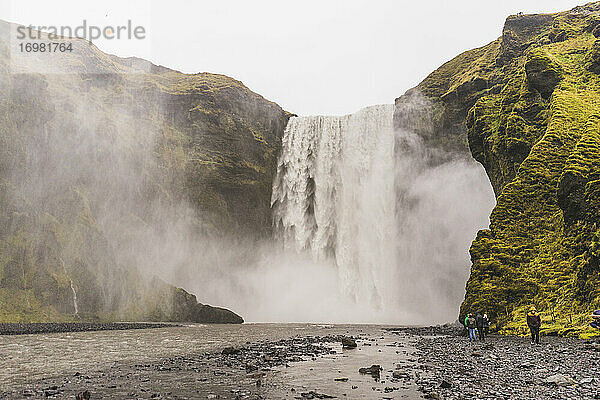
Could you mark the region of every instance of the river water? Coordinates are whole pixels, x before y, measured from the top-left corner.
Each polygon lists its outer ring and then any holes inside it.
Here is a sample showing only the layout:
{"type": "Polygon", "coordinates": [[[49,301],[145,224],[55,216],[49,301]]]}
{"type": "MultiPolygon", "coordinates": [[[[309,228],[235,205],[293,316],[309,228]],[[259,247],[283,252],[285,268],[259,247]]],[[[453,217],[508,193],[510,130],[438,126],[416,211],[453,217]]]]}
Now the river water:
{"type": "MultiPolygon", "coordinates": [[[[386,381],[397,364],[408,363],[412,349],[409,339],[383,331],[382,326],[366,325],[267,324],[244,324],[240,325],[188,325],[179,327],[133,330],[85,332],[6,336],[0,336],[0,393],[22,389],[41,381],[48,382],[53,378],[62,379],[95,371],[108,371],[120,365],[159,362],[170,357],[217,351],[227,346],[240,346],[250,343],[268,342],[295,337],[339,335],[350,335],[360,338],[358,349],[343,352],[339,343],[331,343],[334,353],[307,361],[291,363],[288,367],[277,368],[269,374],[263,390],[267,398],[292,398],[303,391],[315,390],[348,398],[363,398],[374,392],[380,399],[388,385],[386,381]],[[383,368],[381,381],[375,381],[371,376],[359,374],[357,369],[379,363],[383,368]],[[343,382],[335,381],[336,378],[349,378],[343,382]]],[[[384,398],[406,398],[409,386],[396,389],[404,390],[388,394],[384,398]]]]}

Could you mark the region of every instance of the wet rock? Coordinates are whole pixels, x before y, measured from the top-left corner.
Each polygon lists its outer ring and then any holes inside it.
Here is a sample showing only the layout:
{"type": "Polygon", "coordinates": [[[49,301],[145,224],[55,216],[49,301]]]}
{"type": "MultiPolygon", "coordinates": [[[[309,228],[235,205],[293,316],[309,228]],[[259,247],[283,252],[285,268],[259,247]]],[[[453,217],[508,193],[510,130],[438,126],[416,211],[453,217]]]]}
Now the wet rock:
{"type": "Polygon", "coordinates": [[[370,367],[366,368],[364,367],[359,369],[359,373],[364,374],[368,374],[372,376],[374,378],[379,379],[382,368],[380,365],[373,365],[370,367]]]}
{"type": "Polygon", "coordinates": [[[319,393],[315,391],[309,391],[311,392],[307,392],[301,393],[301,398],[306,399],[330,399],[335,398],[337,397],[326,394],[319,393]]]}
{"type": "Polygon", "coordinates": [[[358,347],[357,346],[357,344],[355,340],[349,337],[342,337],[341,343],[342,341],[342,347],[346,349],[350,349],[358,347]]]}
{"type": "Polygon", "coordinates": [[[91,396],[91,395],[90,391],[86,390],[77,394],[75,398],[77,399],[75,400],[90,400],[91,396]]]}
{"type": "Polygon", "coordinates": [[[245,368],[246,372],[246,373],[250,373],[254,372],[258,370],[258,367],[256,365],[250,364],[246,364],[245,368]]]}
{"type": "Polygon", "coordinates": [[[239,354],[240,350],[233,347],[226,347],[222,350],[221,354],[226,355],[232,355],[239,354]]]}
{"type": "MultiPolygon", "coordinates": [[[[53,389],[45,389],[44,392],[44,396],[47,397],[54,397],[60,394],[61,393],[59,390],[53,389]]],[[[57,388],[55,385],[53,388],[57,388]]]]}
{"type": "Polygon", "coordinates": [[[446,380],[442,380],[441,385],[440,383],[440,388],[447,389],[451,388],[452,387],[452,383],[446,380]]]}

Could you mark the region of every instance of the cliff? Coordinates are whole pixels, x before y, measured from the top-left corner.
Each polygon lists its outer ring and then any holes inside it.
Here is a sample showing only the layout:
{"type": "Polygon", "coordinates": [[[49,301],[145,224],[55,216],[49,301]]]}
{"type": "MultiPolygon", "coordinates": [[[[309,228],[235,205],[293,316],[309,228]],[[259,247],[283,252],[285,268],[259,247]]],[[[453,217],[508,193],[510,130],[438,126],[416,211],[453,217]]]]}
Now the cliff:
{"type": "Polygon", "coordinates": [[[415,88],[396,100],[396,126],[403,129],[408,122],[417,121],[415,128],[430,145],[453,149],[460,153],[469,149],[472,156],[484,166],[497,198],[497,204],[490,217],[490,228],[479,232],[470,249],[472,267],[460,313],[461,320],[466,313],[479,310],[489,313],[501,332],[525,334],[525,314],[532,304],[542,312],[544,323],[541,331],[550,334],[587,336],[595,333],[587,327],[589,311],[600,307],[600,200],[600,20],[600,3],[596,2],[555,14],[510,16],[506,21],[501,38],[485,46],[463,53],[440,67],[415,88]]]}
{"type": "MultiPolygon", "coordinates": [[[[16,26],[0,21],[0,321],[53,321],[77,318],[136,319],[211,322],[242,322],[236,314],[197,303],[195,296],[151,277],[161,272],[164,262],[181,263],[157,252],[157,243],[173,247],[191,238],[197,240],[233,232],[237,235],[267,236],[271,230],[270,195],[278,148],[289,114],[230,77],[208,73],[184,74],[134,58],[125,59],[107,55],[85,40],[58,39],[74,46],[70,53],[18,55],[10,40],[16,26]]],[[[168,248],[175,259],[182,252],[181,248],[168,248]]]]}

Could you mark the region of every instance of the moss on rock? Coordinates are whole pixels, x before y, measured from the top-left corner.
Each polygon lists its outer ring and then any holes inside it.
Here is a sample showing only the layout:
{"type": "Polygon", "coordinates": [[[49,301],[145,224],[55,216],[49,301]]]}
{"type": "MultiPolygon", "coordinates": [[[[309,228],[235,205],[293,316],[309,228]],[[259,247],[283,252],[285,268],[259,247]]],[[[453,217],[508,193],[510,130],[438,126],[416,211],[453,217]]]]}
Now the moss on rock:
{"type": "Polygon", "coordinates": [[[600,113],[600,78],[597,73],[598,44],[596,39],[600,18],[600,3],[596,2],[565,12],[554,14],[512,16],[507,19],[501,38],[485,47],[461,54],[425,79],[417,88],[427,99],[438,115],[446,115],[450,120],[438,125],[429,136],[441,135],[442,126],[460,127],[454,131],[456,137],[467,136],[471,153],[485,168],[497,197],[497,204],[490,217],[490,228],[479,232],[470,249],[472,268],[460,314],[480,310],[489,313],[501,332],[525,334],[525,311],[534,304],[542,314],[545,333],[586,337],[597,334],[587,324],[590,311],[600,307],[600,269],[598,253],[598,217],[599,213],[600,143],[598,117],[600,113]],[[488,85],[463,85],[476,80],[486,81],[488,85]]]}

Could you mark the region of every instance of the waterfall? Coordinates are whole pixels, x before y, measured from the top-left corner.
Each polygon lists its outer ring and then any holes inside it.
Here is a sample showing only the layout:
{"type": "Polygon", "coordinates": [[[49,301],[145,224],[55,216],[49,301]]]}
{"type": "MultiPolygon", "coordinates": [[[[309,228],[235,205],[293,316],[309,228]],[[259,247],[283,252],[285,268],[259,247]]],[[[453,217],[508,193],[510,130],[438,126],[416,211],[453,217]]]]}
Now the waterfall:
{"type": "Polygon", "coordinates": [[[72,280],[69,276],[67,272],[64,260],[61,257],[60,260],[62,264],[63,270],[65,274],[69,279],[71,292],[72,292],[73,305],[74,309],[74,315],[78,315],[79,311],[78,309],[77,294],[72,280]]]}
{"type": "Polygon", "coordinates": [[[317,258],[331,258],[337,266],[341,290],[355,301],[367,301],[377,309],[381,308],[387,287],[384,283],[388,267],[396,264],[395,244],[392,239],[396,237],[394,181],[394,159],[393,105],[380,105],[366,108],[354,114],[343,116],[312,116],[291,118],[285,132],[272,195],[275,228],[281,235],[285,246],[300,252],[307,251],[317,258]]]}
{"type": "Polygon", "coordinates": [[[77,298],[77,294],[74,287],[72,279],[68,279],[70,280],[70,286],[72,293],[73,299],[73,303],[75,315],[78,315],[78,307],[77,298]]]}
{"type": "Polygon", "coordinates": [[[337,277],[334,288],[321,296],[321,304],[327,295],[329,314],[340,315],[351,312],[347,319],[363,322],[427,323],[446,322],[454,319],[463,296],[470,263],[468,250],[477,230],[487,226],[489,214],[494,204],[494,197],[483,168],[465,153],[455,154],[439,148],[431,149],[424,145],[421,136],[406,129],[395,131],[393,127],[394,105],[378,105],[344,116],[308,116],[291,118],[285,130],[272,193],[273,220],[276,238],[282,241],[286,251],[312,258],[314,267],[306,267],[294,276],[296,299],[284,293],[292,304],[302,302],[305,307],[319,307],[318,299],[311,305],[303,294],[311,291],[310,285],[330,285],[330,270],[319,273],[317,266],[330,265],[337,277]],[[331,300],[331,290],[338,291],[339,301],[331,300]]]}

